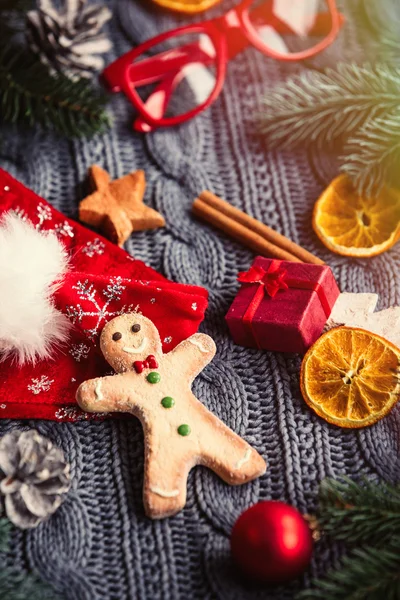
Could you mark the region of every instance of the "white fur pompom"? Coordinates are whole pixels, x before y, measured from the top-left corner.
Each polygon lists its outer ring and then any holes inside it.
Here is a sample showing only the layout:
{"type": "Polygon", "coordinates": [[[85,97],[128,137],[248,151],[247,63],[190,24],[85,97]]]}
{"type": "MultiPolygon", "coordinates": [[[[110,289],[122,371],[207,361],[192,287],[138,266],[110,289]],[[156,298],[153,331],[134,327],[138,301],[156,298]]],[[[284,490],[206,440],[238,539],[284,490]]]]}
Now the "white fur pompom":
{"type": "Polygon", "coordinates": [[[40,233],[29,222],[25,222],[12,212],[6,214],[0,223],[0,361],[11,356],[20,364],[50,357],[52,347],[66,341],[71,324],[66,317],[53,306],[52,295],[60,285],[67,268],[68,259],[64,248],[53,233],[40,233]]]}

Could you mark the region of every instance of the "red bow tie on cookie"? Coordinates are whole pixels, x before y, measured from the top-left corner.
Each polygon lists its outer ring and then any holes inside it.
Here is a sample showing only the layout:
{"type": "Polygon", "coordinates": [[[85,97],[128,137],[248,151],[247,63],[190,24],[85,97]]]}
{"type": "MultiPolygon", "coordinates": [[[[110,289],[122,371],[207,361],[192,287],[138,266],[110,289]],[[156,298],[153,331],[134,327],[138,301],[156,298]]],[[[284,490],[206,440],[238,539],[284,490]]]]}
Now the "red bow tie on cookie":
{"type": "MultiPolygon", "coordinates": [[[[53,349],[50,359],[20,366],[10,359],[6,359],[1,363],[0,376],[0,418],[39,418],[64,421],[83,420],[94,417],[80,411],[75,400],[75,393],[80,383],[89,378],[103,376],[111,371],[103,357],[98,344],[99,335],[106,322],[120,314],[137,311],[152,320],[160,332],[164,352],[170,351],[179,343],[196,332],[205,312],[208,294],[203,288],[173,283],[140,261],[132,258],[128,253],[61,214],[40,197],[0,169],[0,219],[6,212],[13,211],[24,221],[30,221],[38,232],[53,231],[64,245],[69,257],[69,271],[54,297],[55,307],[68,317],[73,326],[67,343],[58,349],[53,349]]],[[[150,355],[142,364],[141,368],[157,368],[150,355]]]]}
{"type": "Polygon", "coordinates": [[[142,373],[144,369],[151,369],[158,368],[158,363],[154,355],[150,355],[143,361],[135,361],[133,364],[135,370],[138,374],[142,373]]]}

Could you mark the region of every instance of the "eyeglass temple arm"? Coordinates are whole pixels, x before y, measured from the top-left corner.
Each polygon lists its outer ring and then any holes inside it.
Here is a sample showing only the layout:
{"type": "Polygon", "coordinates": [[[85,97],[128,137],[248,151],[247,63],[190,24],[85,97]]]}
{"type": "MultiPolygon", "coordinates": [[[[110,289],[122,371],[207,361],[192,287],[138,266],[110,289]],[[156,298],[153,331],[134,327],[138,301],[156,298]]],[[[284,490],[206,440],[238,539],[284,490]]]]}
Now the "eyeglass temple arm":
{"type": "Polygon", "coordinates": [[[103,71],[102,78],[108,86],[114,92],[120,91],[121,86],[126,70],[129,69],[129,79],[133,85],[138,86],[150,84],[176,73],[189,63],[195,63],[210,64],[214,58],[215,54],[211,45],[212,53],[208,52],[199,41],[177,47],[144,59],[132,64],[131,52],[118,59],[103,71]]]}

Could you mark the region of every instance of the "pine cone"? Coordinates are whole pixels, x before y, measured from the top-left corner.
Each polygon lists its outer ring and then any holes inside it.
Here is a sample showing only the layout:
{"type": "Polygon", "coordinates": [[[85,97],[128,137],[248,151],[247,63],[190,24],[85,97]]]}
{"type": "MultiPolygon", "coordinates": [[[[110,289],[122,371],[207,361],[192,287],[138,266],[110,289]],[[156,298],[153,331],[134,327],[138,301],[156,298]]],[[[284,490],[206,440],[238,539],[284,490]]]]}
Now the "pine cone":
{"type": "Polygon", "coordinates": [[[22,529],[26,529],[34,527],[54,513],[63,501],[62,495],[70,489],[70,478],[69,465],[65,460],[62,450],[54,446],[50,440],[41,436],[35,429],[24,432],[14,430],[0,439],[0,468],[5,476],[0,483],[0,491],[5,497],[5,512],[14,525],[22,529]]]}
{"type": "Polygon", "coordinates": [[[49,67],[52,72],[61,72],[71,79],[89,78],[97,71],[102,69],[104,65],[104,59],[98,55],[108,51],[111,47],[111,42],[105,35],[100,33],[101,28],[113,16],[109,9],[101,5],[86,5],[87,0],[65,0],[65,7],[58,12],[51,0],[38,0],[38,9],[27,12],[27,31],[28,41],[33,51],[39,54],[41,61],[49,67]]]}

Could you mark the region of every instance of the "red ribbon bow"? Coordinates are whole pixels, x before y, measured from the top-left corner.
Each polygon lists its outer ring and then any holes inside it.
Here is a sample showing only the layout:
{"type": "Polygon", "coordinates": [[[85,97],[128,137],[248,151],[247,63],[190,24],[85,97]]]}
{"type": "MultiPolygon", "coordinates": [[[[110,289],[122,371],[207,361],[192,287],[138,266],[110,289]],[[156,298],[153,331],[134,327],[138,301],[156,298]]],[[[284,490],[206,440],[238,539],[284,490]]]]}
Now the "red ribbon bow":
{"type": "Polygon", "coordinates": [[[256,345],[260,350],[262,347],[252,326],[254,317],[266,293],[272,298],[275,297],[279,290],[285,291],[290,288],[304,289],[316,292],[318,296],[327,319],[331,312],[331,308],[321,285],[317,282],[297,279],[287,278],[287,271],[281,268],[281,260],[272,260],[267,270],[259,266],[253,266],[246,272],[239,273],[238,280],[243,283],[254,283],[258,284],[254,295],[243,317],[243,321],[256,345]]]}
{"type": "Polygon", "coordinates": [[[135,371],[140,374],[145,369],[151,369],[158,368],[158,363],[154,355],[150,355],[143,361],[135,361],[133,364],[135,371]]]}
{"type": "Polygon", "coordinates": [[[258,283],[270,297],[274,298],[279,290],[287,290],[289,286],[285,281],[288,272],[280,267],[280,261],[273,260],[270,265],[267,272],[263,267],[253,266],[246,272],[239,273],[237,281],[249,283],[258,283]]]}

